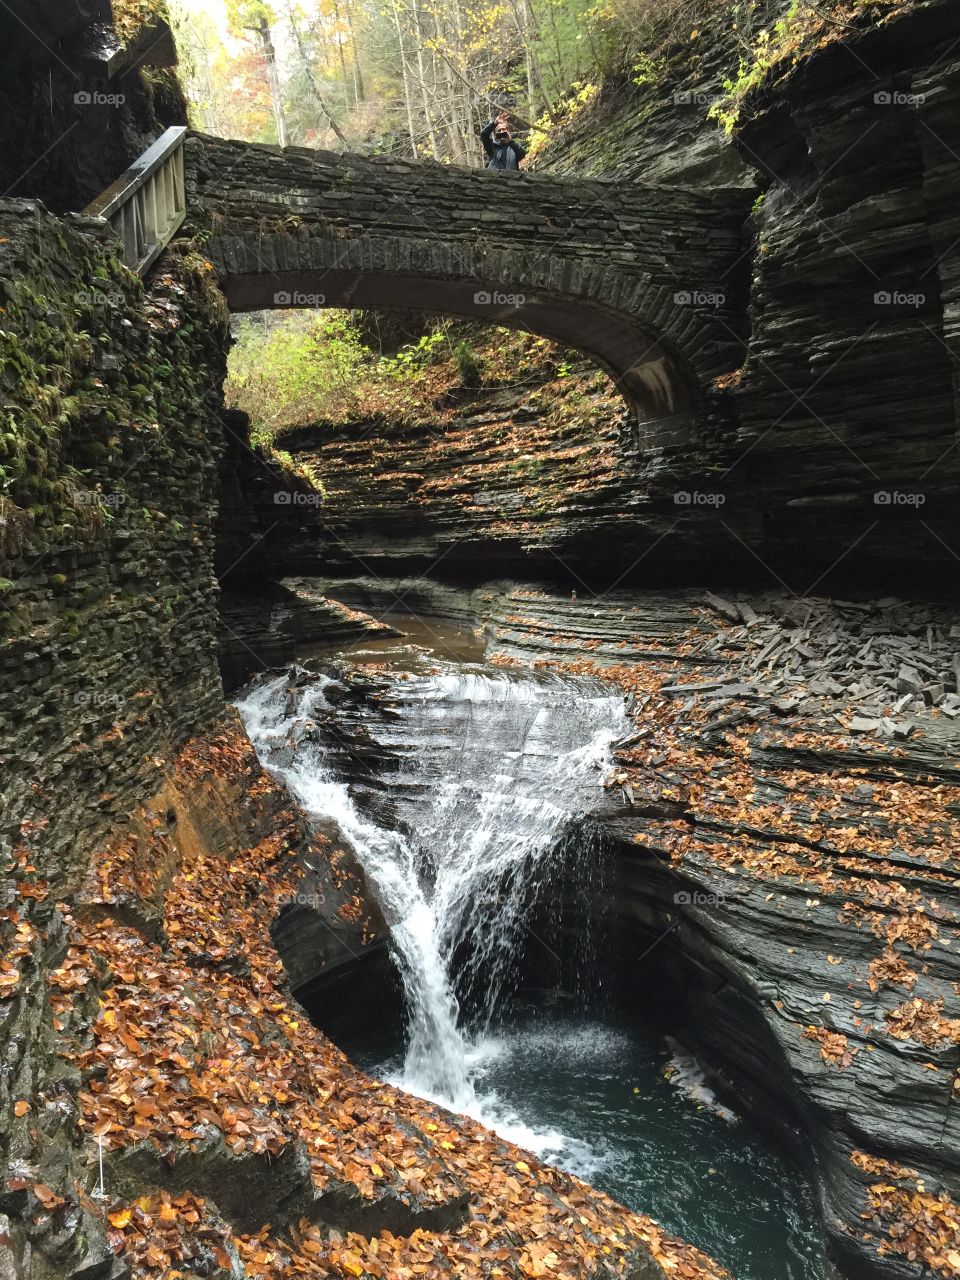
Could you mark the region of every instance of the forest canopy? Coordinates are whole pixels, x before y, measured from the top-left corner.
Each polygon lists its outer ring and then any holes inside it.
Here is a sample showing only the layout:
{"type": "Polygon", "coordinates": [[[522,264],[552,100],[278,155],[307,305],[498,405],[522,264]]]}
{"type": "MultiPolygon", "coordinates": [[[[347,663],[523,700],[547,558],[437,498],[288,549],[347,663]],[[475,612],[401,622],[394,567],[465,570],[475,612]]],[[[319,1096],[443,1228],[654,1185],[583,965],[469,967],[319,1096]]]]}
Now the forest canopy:
{"type": "Polygon", "coordinates": [[[264,142],[403,154],[471,165],[483,160],[476,133],[501,108],[533,147],[592,98],[606,68],[624,64],[625,52],[655,17],[670,12],[689,33],[698,13],[716,9],[722,0],[171,0],[184,76],[198,127],[213,133],[264,142]]]}
{"type": "Polygon", "coordinates": [[[611,81],[644,89],[661,84],[683,66],[714,81],[709,115],[729,131],[735,126],[744,96],[773,70],[790,69],[801,53],[865,25],[886,20],[917,0],[169,0],[194,125],[208,132],[249,141],[410,156],[468,165],[485,162],[477,135],[483,124],[505,109],[528,152],[534,153],[597,97],[600,86],[611,81]]]}

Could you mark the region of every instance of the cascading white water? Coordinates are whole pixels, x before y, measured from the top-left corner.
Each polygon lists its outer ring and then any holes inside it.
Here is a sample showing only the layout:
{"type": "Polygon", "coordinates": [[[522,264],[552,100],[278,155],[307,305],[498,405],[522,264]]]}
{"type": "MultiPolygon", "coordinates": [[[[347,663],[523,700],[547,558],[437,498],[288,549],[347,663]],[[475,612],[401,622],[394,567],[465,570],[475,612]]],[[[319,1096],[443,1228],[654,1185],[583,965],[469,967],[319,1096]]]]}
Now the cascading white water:
{"type": "Polygon", "coordinates": [[[665,1082],[660,1041],[640,1032],[543,1007],[533,998],[486,1030],[514,958],[533,892],[554,882],[549,859],[577,814],[593,805],[598,771],[611,740],[629,730],[621,700],[594,681],[501,671],[446,667],[389,681],[390,701],[359,721],[361,734],[341,740],[350,717],[341,683],[299,672],[260,681],[238,704],[263,763],[278,775],[315,818],[333,821],[354,849],[384,910],[409,1009],[408,1041],[402,1075],[394,1058],[356,1056],[361,1065],[408,1090],[475,1117],[514,1143],[598,1186],[628,1206],[647,1212],[717,1256],[744,1280],[816,1280],[823,1275],[818,1218],[800,1187],[747,1132],[731,1129],[731,1115],[718,1106],[693,1059],[674,1051],[670,1083],[665,1082]],[[354,776],[360,808],[334,769],[371,738],[398,771],[379,770],[369,786],[354,776]],[[472,1021],[467,1028],[455,992],[470,987],[472,1021]],[[383,813],[383,826],[364,814],[383,813]]]}
{"type": "Polygon", "coordinates": [[[598,771],[613,740],[628,727],[622,699],[594,681],[462,668],[415,676],[404,681],[398,727],[387,722],[379,737],[388,744],[394,734],[402,764],[396,781],[402,830],[386,830],[360,814],[344,783],[333,776],[321,747],[304,732],[331,682],[318,675],[303,689],[292,690],[286,675],[261,681],[237,704],[263,764],[278,774],[312,817],[334,821],[355,851],[388,921],[408,1008],[408,1041],[403,1086],[459,1110],[476,1109],[469,1044],[456,993],[454,957],[461,977],[482,977],[483,996],[475,1030],[486,1028],[496,1010],[537,874],[573,819],[597,800],[598,771]]]}

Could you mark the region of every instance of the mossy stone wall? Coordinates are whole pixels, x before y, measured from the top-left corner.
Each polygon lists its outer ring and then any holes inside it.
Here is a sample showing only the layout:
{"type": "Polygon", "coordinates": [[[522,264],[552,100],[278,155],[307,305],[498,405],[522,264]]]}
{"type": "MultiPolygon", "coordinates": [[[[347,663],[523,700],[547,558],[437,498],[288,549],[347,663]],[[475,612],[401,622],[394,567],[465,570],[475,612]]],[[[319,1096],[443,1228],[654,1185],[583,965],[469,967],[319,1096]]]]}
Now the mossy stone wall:
{"type": "Polygon", "coordinates": [[[212,567],[218,461],[223,441],[219,412],[227,336],[225,312],[201,257],[174,252],[148,291],[118,262],[102,225],[54,218],[33,202],[1,201],[0,206],[0,821],[0,840],[6,851],[25,841],[42,873],[64,888],[80,873],[93,840],[149,792],[169,750],[222,709],[222,691],[214,657],[216,587],[212,567]]]}

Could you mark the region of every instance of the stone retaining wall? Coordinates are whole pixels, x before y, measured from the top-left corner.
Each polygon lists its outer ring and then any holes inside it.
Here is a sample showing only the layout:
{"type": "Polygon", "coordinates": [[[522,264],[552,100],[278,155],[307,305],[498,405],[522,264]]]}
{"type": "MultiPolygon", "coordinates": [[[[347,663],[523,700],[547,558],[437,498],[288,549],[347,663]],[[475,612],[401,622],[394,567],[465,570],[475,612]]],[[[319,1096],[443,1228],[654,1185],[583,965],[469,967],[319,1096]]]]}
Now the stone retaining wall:
{"type": "Polygon", "coordinates": [[[165,754],[222,708],[222,690],[212,654],[217,621],[212,546],[222,429],[218,415],[226,336],[221,305],[198,260],[176,256],[147,293],[83,224],[52,218],[37,203],[0,201],[0,464],[4,481],[0,530],[0,756],[0,838],[7,849],[24,840],[42,874],[64,887],[79,873],[97,836],[151,790],[165,754]]]}

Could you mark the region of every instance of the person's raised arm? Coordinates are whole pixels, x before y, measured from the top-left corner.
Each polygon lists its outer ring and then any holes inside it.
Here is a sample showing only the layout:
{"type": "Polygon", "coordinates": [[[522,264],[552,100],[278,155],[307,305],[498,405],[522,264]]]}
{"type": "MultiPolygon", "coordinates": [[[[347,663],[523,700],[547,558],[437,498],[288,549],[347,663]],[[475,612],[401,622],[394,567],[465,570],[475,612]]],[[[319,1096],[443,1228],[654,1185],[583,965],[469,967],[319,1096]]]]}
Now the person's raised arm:
{"type": "Polygon", "coordinates": [[[480,137],[485,151],[488,156],[492,156],[495,148],[492,140],[492,136],[497,123],[496,121],[491,121],[480,131],[480,137]]]}

